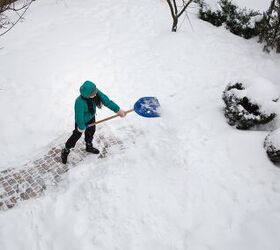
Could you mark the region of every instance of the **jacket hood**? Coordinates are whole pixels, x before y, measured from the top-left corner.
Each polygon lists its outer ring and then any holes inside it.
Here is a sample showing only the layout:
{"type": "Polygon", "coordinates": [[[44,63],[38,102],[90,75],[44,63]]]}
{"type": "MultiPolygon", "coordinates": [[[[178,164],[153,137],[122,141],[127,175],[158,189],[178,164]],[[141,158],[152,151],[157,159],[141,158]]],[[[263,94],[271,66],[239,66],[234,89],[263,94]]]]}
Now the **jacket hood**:
{"type": "Polygon", "coordinates": [[[92,93],[96,90],[96,86],[93,82],[89,81],[85,81],[81,87],[80,88],[80,94],[85,98],[89,98],[92,93]]]}

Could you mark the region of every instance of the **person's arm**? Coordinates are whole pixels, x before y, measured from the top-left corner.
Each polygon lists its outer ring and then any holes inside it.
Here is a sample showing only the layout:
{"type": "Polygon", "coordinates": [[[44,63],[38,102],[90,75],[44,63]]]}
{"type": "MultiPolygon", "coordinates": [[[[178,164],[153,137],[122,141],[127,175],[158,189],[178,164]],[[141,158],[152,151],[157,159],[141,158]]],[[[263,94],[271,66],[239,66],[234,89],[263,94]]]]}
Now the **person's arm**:
{"type": "Polygon", "coordinates": [[[98,89],[97,93],[100,98],[101,101],[103,105],[110,109],[111,110],[117,114],[120,109],[120,107],[114,102],[108,98],[108,96],[103,93],[98,89]]]}
{"type": "Polygon", "coordinates": [[[86,128],[86,125],[84,119],[84,103],[79,99],[77,99],[75,103],[75,121],[77,124],[77,128],[79,132],[83,132],[86,128]]]}
{"type": "Polygon", "coordinates": [[[120,110],[120,107],[114,102],[108,98],[108,96],[103,93],[98,89],[97,93],[100,98],[101,101],[103,105],[110,109],[111,110],[116,113],[120,110]]]}
{"type": "Polygon", "coordinates": [[[120,109],[120,107],[114,102],[107,97],[109,96],[107,96],[98,89],[97,93],[100,98],[101,101],[103,105],[107,107],[113,111],[113,112],[117,113],[120,117],[124,117],[126,116],[126,112],[124,110],[120,109]]]}

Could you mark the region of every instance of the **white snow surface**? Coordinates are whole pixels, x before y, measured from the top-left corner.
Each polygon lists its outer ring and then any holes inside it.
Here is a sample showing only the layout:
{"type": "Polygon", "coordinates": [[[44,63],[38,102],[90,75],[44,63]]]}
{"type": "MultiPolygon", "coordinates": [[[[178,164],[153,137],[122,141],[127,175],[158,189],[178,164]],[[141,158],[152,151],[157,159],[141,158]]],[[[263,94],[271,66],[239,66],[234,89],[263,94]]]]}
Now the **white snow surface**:
{"type": "MultiPolygon", "coordinates": [[[[180,30],[176,33],[171,33],[171,17],[166,2],[157,0],[119,1],[101,0],[68,1],[44,0],[34,2],[24,20],[6,35],[0,38],[0,119],[0,168],[20,167],[40,153],[47,151],[49,144],[61,137],[70,135],[73,128],[73,105],[81,83],[86,80],[93,80],[101,90],[114,100],[124,109],[130,109],[138,98],[145,96],[156,96],[161,104],[162,118],[146,119],[133,114],[108,122],[106,126],[121,135],[126,133],[125,127],[130,126],[144,133],[132,145],[122,153],[114,152],[102,161],[97,161],[96,156],[89,156],[78,166],[70,171],[61,185],[40,198],[24,202],[9,211],[0,213],[0,250],[60,250],[143,249],[237,250],[279,250],[280,200],[280,170],[269,161],[262,144],[269,131],[239,131],[227,125],[223,113],[222,92],[227,84],[238,77],[251,79],[259,77],[267,79],[280,87],[280,56],[273,53],[265,54],[256,39],[245,40],[230,33],[222,27],[218,28],[198,19],[195,14],[189,14],[190,23],[185,19],[180,19],[180,30]]],[[[111,114],[109,110],[103,109],[98,112],[98,120],[111,114]]],[[[264,0],[248,1],[248,8],[253,2],[262,7],[264,0]]],[[[274,126],[279,127],[280,123],[276,121],[274,126]]]]}
{"type": "Polygon", "coordinates": [[[261,77],[257,77],[255,78],[250,78],[246,79],[246,78],[235,81],[234,83],[237,82],[242,83],[245,89],[243,90],[232,89],[230,91],[234,92],[235,96],[238,96],[241,100],[243,97],[247,97],[253,103],[258,105],[263,113],[269,114],[274,113],[278,113],[279,109],[279,103],[275,101],[279,100],[279,88],[275,84],[268,80],[261,77]]]}

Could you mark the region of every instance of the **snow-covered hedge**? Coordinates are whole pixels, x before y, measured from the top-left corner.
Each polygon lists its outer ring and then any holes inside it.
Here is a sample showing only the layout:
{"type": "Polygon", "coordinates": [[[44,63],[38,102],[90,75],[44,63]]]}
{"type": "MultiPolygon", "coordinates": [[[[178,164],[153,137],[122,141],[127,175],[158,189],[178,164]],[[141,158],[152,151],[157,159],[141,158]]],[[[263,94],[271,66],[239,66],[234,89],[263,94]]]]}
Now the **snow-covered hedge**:
{"type": "Polygon", "coordinates": [[[248,39],[252,37],[257,36],[259,32],[256,27],[256,23],[261,20],[262,16],[259,12],[253,10],[249,10],[245,8],[241,9],[230,0],[221,0],[219,1],[216,9],[212,9],[204,0],[197,0],[199,7],[199,17],[203,20],[209,22],[216,26],[226,25],[224,26],[233,33],[244,38],[248,39]]]}
{"type": "Polygon", "coordinates": [[[264,143],[264,147],[266,151],[268,156],[272,162],[276,163],[280,163],[280,129],[278,129],[274,131],[270,133],[269,133],[265,139],[264,143]]]}
{"type": "Polygon", "coordinates": [[[259,41],[265,43],[264,47],[264,51],[269,52],[275,48],[277,53],[280,53],[280,0],[274,0],[275,1],[272,1],[269,10],[264,13],[263,18],[259,24],[258,23],[258,28],[260,31],[259,37],[259,41]]]}
{"type": "Polygon", "coordinates": [[[249,79],[243,81],[229,84],[224,91],[222,97],[225,103],[224,113],[227,120],[230,125],[234,126],[238,129],[248,129],[256,125],[260,124],[264,124],[270,122],[276,115],[276,103],[279,98],[279,94],[278,90],[274,84],[267,80],[262,78],[255,78],[257,79],[247,80],[249,79]]]}

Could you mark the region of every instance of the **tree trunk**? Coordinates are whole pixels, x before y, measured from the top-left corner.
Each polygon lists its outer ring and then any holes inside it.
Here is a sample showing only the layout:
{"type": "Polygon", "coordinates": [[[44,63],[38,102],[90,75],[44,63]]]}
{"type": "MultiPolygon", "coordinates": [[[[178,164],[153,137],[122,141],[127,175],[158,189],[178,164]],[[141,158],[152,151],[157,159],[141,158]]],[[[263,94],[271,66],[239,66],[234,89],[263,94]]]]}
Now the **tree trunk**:
{"type": "Polygon", "coordinates": [[[175,18],[173,18],[172,32],[176,32],[177,31],[178,19],[176,16],[175,18]]]}

